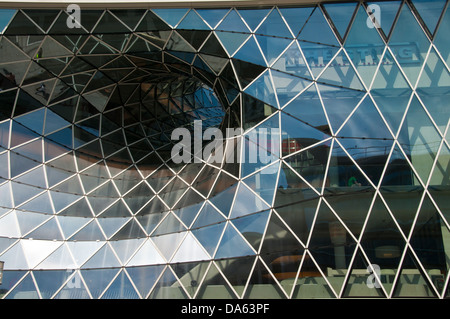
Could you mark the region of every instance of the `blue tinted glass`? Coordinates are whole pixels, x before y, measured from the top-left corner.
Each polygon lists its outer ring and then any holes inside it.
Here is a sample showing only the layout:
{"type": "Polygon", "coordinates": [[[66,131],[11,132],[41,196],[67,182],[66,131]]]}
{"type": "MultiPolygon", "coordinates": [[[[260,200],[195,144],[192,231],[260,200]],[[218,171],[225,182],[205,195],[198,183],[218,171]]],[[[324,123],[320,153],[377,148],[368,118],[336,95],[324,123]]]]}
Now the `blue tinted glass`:
{"type": "Polygon", "coordinates": [[[9,23],[16,12],[18,10],[8,9],[0,9],[0,33],[2,33],[4,29],[8,24],[9,23]]]}
{"type": "Polygon", "coordinates": [[[438,21],[445,6],[446,2],[445,0],[413,0],[412,2],[414,6],[417,10],[420,16],[424,21],[430,32],[433,34],[437,25],[438,21]]]}

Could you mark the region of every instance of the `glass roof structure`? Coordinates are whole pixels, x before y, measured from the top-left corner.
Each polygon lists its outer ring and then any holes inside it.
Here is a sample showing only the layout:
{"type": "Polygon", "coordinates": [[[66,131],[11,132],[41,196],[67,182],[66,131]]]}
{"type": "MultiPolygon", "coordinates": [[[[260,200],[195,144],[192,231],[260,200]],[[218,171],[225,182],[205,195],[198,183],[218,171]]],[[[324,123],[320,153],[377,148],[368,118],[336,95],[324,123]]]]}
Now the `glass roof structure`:
{"type": "MultiPolygon", "coordinates": [[[[66,9],[0,9],[0,261],[5,262],[0,297],[7,299],[30,298],[52,299],[261,298],[445,298],[449,297],[450,223],[450,123],[450,45],[448,38],[450,15],[447,1],[414,0],[404,1],[338,2],[297,6],[206,8],[94,9],[81,7],[78,17],[66,9]],[[191,161],[179,163],[173,159],[174,131],[180,127],[195,135],[198,122],[204,135],[210,127],[223,132],[223,140],[203,158],[189,154],[191,161]]],[[[202,141],[201,151],[208,150],[208,141],[202,141]]]]}

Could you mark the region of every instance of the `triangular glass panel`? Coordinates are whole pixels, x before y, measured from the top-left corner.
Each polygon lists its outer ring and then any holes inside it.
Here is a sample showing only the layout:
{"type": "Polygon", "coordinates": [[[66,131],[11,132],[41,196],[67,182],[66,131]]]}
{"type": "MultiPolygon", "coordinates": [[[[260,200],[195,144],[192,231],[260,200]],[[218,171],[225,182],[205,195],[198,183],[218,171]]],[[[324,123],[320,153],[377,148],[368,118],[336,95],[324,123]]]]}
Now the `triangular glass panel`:
{"type": "Polygon", "coordinates": [[[341,137],[350,138],[352,137],[376,139],[393,139],[393,137],[389,131],[374,104],[371,98],[367,95],[359,105],[341,129],[335,134],[341,137]]]}
{"type": "Polygon", "coordinates": [[[122,271],[114,280],[109,286],[107,290],[102,294],[101,299],[139,299],[139,296],[129,279],[126,272],[122,271]]]}
{"type": "Polygon", "coordinates": [[[276,207],[278,207],[292,203],[298,203],[318,196],[319,192],[317,190],[313,190],[297,172],[294,172],[290,166],[284,163],[282,163],[280,171],[274,205],[276,207]]]}
{"type": "MultiPolygon", "coordinates": [[[[403,1],[373,1],[367,3],[368,5],[367,11],[368,11],[372,19],[375,18],[375,21],[380,27],[386,37],[389,37],[390,32],[400,7],[403,1]]],[[[367,25],[372,28],[376,26],[372,23],[368,22],[367,25]]]]}
{"type": "Polygon", "coordinates": [[[115,268],[111,269],[88,269],[80,271],[83,278],[91,294],[94,299],[98,299],[106,288],[117,274],[120,269],[115,268]]]}
{"type": "MultiPolygon", "coordinates": [[[[239,15],[236,11],[237,10],[230,10],[228,14],[222,19],[219,25],[215,28],[216,30],[234,32],[249,32],[249,31],[239,15]]],[[[223,18],[223,13],[222,16],[223,18]]]]}
{"type": "Polygon", "coordinates": [[[230,10],[226,8],[222,9],[223,8],[206,8],[204,9],[196,9],[196,11],[205,21],[212,29],[215,29],[218,23],[222,21],[225,16],[230,10]]]}
{"type": "Polygon", "coordinates": [[[74,260],[76,264],[77,268],[81,267],[90,257],[104,245],[104,242],[98,241],[90,241],[92,242],[86,241],[67,241],[66,244],[69,249],[74,260]]]}
{"type": "Polygon", "coordinates": [[[13,151],[20,155],[28,158],[33,160],[37,162],[41,162],[43,161],[42,150],[42,139],[39,139],[20,146],[14,149],[13,151]]]}
{"type": "MultiPolygon", "coordinates": [[[[300,120],[285,113],[281,112],[282,155],[285,156],[296,152],[320,142],[329,136],[306,121],[300,115],[300,120]]],[[[288,108],[288,111],[294,109],[294,105],[288,108]]],[[[306,105],[302,105],[302,108],[307,107],[306,105]]],[[[319,112],[322,111],[321,106],[319,112]]]]}
{"type": "Polygon", "coordinates": [[[110,12],[125,24],[129,29],[134,30],[135,27],[138,22],[141,18],[145,12],[145,10],[143,9],[114,9],[110,10],[110,12]]]}
{"type": "Polygon", "coordinates": [[[435,287],[438,291],[439,295],[443,293],[444,283],[448,274],[449,266],[449,253],[445,248],[445,242],[449,235],[449,231],[445,223],[428,196],[425,196],[421,207],[418,213],[414,229],[412,232],[410,242],[411,246],[428,275],[432,280],[435,287]],[[431,251],[435,252],[432,254],[428,253],[431,251]]]}
{"type": "Polygon", "coordinates": [[[194,261],[209,260],[210,257],[205,251],[196,239],[191,232],[187,232],[187,234],[183,241],[180,245],[170,262],[173,263],[181,263],[185,262],[194,261]]]}
{"type": "Polygon", "coordinates": [[[29,57],[10,42],[7,37],[2,37],[0,40],[1,47],[0,49],[0,53],[2,57],[1,63],[24,61],[29,61],[29,57]]]}
{"type": "Polygon", "coordinates": [[[231,32],[221,31],[216,31],[214,32],[228,53],[229,56],[233,56],[236,51],[250,36],[249,34],[244,34],[231,32]]]}
{"type": "Polygon", "coordinates": [[[245,241],[242,237],[239,232],[237,232],[231,224],[228,224],[222,236],[221,241],[215,254],[215,259],[224,258],[228,258],[242,256],[254,255],[255,253],[245,241]]]}
{"type": "Polygon", "coordinates": [[[211,257],[213,256],[219,241],[223,232],[224,226],[227,224],[224,222],[220,222],[215,224],[208,226],[198,228],[192,230],[192,233],[201,244],[211,257]]]}
{"type": "Polygon", "coordinates": [[[394,134],[396,135],[405,111],[411,97],[412,90],[402,74],[399,68],[388,51],[387,50],[376,76],[372,86],[371,94],[380,111],[394,134]],[[388,86],[388,83],[393,83],[393,85],[388,86]]]}
{"type": "MultiPolygon", "coordinates": [[[[312,258],[309,253],[305,253],[302,260],[301,268],[296,281],[293,289],[291,299],[310,299],[314,298],[325,299],[336,298],[335,292],[333,290],[329,285],[322,275],[322,273],[312,258]]],[[[330,281],[334,281],[333,278],[329,278],[330,281]]],[[[341,280],[341,278],[337,277],[336,280],[341,280]]]]}
{"type": "Polygon", "coordinates": [[[62,241],[56,241],[34,240],[31,239],[27,240],[23,240],[20,242],[23,249],[24,254],[27,259],[30,270],[35,267],[46,258],[62,245],[62,241]]]}
{"type": "MultiPolygon", "coordinates": [[[[42,299],[50,299],[64,284],[69,278],[72,274],[72,272],[67,270],[46,270],[44,271],[33,271],[33,275],[36,281],[36,284],[39,289],[42,299]]],[[[77,288],[81,282],[78,282],[76,279],[80,277],[73,276],[69,281],[73,285],[68,285],[68,287],[77,288]]],[[[59,294],[63,295],[62,290],[59,294]]],[[[68,296],[65,293],[64,296],[68,296]]]]}
{"type": "Polygon", "coordinates": [[[146,238],[146,235],[142,229],[139,223],[133,218],[114,235],[111,239],[112,240],[120,240],[133,239],[146,238]]]}
{"type": "Polygon", "coordinates": [[[327,119],[325,115],[324,110],[315,85],[311,85],[310,87],[303,92],[297,97],[286,105],[282,110],[286,113],[304,123],[326,134],[330,134],[330,130],[329,128],[327,119]]]}
{"type": "Polygon", "coordinates": [[[73,234],[90,221],[90,219],[86,218],[82,218],[75,216],[61,216],[57,215],[56,218],[63,234],[64,238],[68,238],[72,236],[73,234]]]}
{"type": "MultiPolygon", "coordinates": [[[[39,167],[17,178],[16,177],[16,181],[26,184],[36,186],[40,188],[46,188],[45,174],[43,166],[39,166],[39,167]]],[[[47,205],[42,205],[45,207],[50,207],[47,205]]],[[[5,177],[9,176],[7,175],[7,173],[5,177]]]]}
{"type": "MultiPolygon", "coordinates": [[[[311,75],[302,53],[299,46],[298,41],[289,42],[288,48],[284,51],[277,61],[270,68],[274,69],[292,74],[302,78],[312,79],[312,75],[311,75]]],[[[271,58],[266,55],[266,58],[272,62],[268,63],[271,64],[281,52],[280,50],[278,53],[271,58]]]]}
{"type": "Polygon", "coordinates": [[[305,89],[311,82],[307,80],[301,78],[287,73],[281,72],[275,70],[271,70],[271,74],[273,79],[275,88],[277,95],[280,108],[284,107],[287,103],[293,99],[297,94],[305,89]]]}
{"type": "Polygon", "coordinates": [[[113,251],[108,244],[106,244],[94,254],[94,255],[81,267],[85,269],[92,268],[97,268],[104,267],[102,268],[115,267],[121,267],[120,262],[115,255],[113,251]]]}
{"type": "Polygon", "coordinates": [[[397,60],[413,87],[416,84],[420,71],[429,49],[430,43],[422,29],[409,9],[407,5],[403,5],[400,11],[400,13],[391,37],[389,41],[389,46],[392,50],[397,60]],[[412,41],[415,45],[408,49],[412,52],[406,56],[402,53],[404,50],[404,43],[411,43],[412,41]]]}
{"type": "Polygon", "coordinates": [[[194,223],[191,228],[194,229],[222,222],[225,220],[225,217],[212,205],[208,202],[206,202],[199,213],[194,223]]]}
{"type": "Polygon", "coordinates": [[[443,143],[436,163],[434,166],[433,172],[430,178],[428,189],[433,198],[443,214],[447,221],[450,221],[450,214],[449,210],[445,208],[446,206],[446,198],[450,181],[448,173],[447,174],[450,155],[450,150],[445,143],[443,143]]]}
{"type": "Polygon", "coordinates": [[[236,197],[235,197],[233,206],[229,217],[232,218],[240,217],[246,215],[252,214],[252,213],[268,209],[270,207],[256,196],[245,184],[241,183],[238,188],[236,197]]]}
{"type": "MultiPolygon", "coordinates": [[[[17,243],[15,244],[3,253],[1,257],[3,262],[7,265],[14,265],[18,269],[29,269],[29,264],[28,266],[27,258],[24,253],[24,251],[22,248],[21,241],[17,241],[17,243]]],[[[4,217],[3,216],[2,222],[4,222],[6,218],[4,217]]],[[[18,233],[19,234],[14,237],[19,237],[22,236],[18,233]]],[[[4,231],[1,233],[6,235],[4,231]]],[[[5,268],[8,269],[8,266],[5,268]]],[[[13,225],[9,226],[12,227],[13,225]]],[[[12,216],[11,213],[10,216],[12,216]]],[[[2,279],[5,280],[5,278],[2,279]]]]}
{"type": "Polygon", "coordinates": [[[3,9],[0,14],[0,34],[3,33],[4,29],[8,26],[9,23],[12,19],[15,14],[16,14],[17,10],[9,9],[3,9]]]}
{"type": "MultiPolygon", "coordinates": [[[[170,26],[167,24],[159,17],[153,12],[149,9],[141,21],[138,26],[137,26],[135,31],[141,32],[156,31],[160,31],[171,30],[170,26]]],[[[168,19],[180,19],[180,18],[177,11],[173,11],[171,17],[168,19]]],[[[162,11],[153,10],[158,13],[156,14],[163,15],[164,8],[160,10],[162,11]]]]}
{"type": "Polygon", "coordinates": [[[36,287],[30,271],[30,273],[23,279],[22,279],[18,285],[14,287],[14,289],[8,292],[8,295],[4,298],[9,299],[17,299],[21,298],[28,299],[40,299],[40,296],[36,287]]]}
{"type": "Polygon", "coordinates": [[[298,41],[298,45],[299,44],[304,55],[304,59],[310,68],[312,76],[316,78],[330,62],[333,59],[340,49],[338,47],[302,41],[298,41]]]}
{"type": "Polygon", "coordinates": [[[356,72],[351,64],[347,55],[346,55],[344,50],[341,50],[322,73],[317,81],[323,82],[327,84],[335,85],[347,88],[358,90],[364,90],[364,86],[356,72]]]}
{"type": "Polygon", "coordinates": [[[146,238],[133,238],[128,240],[124,240],[110,241],[110,244],[120,260],[122,264],[126,264],[127,261],[133,256],[146,240],[146,238]]]}
{"type": "Polygon", "coordinates": [[[136,288],[142,297],[146,298],[151,289],[161,274],[165,266],[161,265],[162,266],[154,266],[134,267],[130,267],[126,268],[126,271],[129,275],[131,279],[134,283],[136,288]]]}
{"type": "Polygon", "coordinates": [[[0,186],[0,190],[2,194],[2,195],[0,198],[0,206],[11,208],[13,207],[13,204],[11,196],[12,193],[11,188],[11,183],[9,182],[6,183],[0,186]]]}
{"type": "MultiPolygon", "coordinates": [[[[361,239],[361,245],[365,252],[370,264],[378,265],[387,275],[395,275],[398,271],[401,258],[406,245],[404,237],[381,199],[377,197],[370,212],[364,233],[361,239]]],[[[384,286],[388,290],[387,293],[390,293],[391,285],[388,284],[384,286]]]]}
{"type": "Polygon", "coordinates": [[[380,63],[382,54],[385,47],[384,42],[375,28],[367,28],[367,19],[369,19],[366,11],[362,5],[361,5],[352,24],[345,42],[345,46],[344,47],[357,71],[366,87],[370,86],[378,65],[380,63]],[[369,42],[371,45],[369,50],[367,46],[369,42]],[[360,31],[364,29],[364,33],[360,31]]]}
{"type": "Polygon", "coordinates": [[[412,170],[407,159],[395,143],[391,156],[388,161],[380,189],[381,194],[389,207],[397,222],[405,234],[409,234],[413,222],[423,193],[423,188],[419,183],[415,174],[412,170]]]}
{"type": "Polygon", "coordinates": [[[91,221],[79,231],[72,236],[71,235],[70,240],[77,241],[90,241],[105,240],[105,236],[95,219],[91,221]]]}
{"type": "Polygon", "coordinates": [[[21,11],[19,9],[15,15],[13,19],[9,24],[7,28],[4,32],[5,35],[40,35],[44,32],[34,23],[21,11]]]}
{"type": "Polygon", "coordinates": [[[171,213],[169,213],[164,219],[157,227],[155,231],[152,232],[151,236],[156,236],[170,233],[179,232],[187,229],[185,227],[176,216],[171,213]]]}
{"type": "Polygon", "coordinates": [[[232,286],[235,292],[241,297],[248,280],[248,278],[252,270],[255,263],[255,259],[254,255],[249,257],[245,257],[226,259],[220,260],[216,262],[217,267],[220,269],[224,276],[227,280],[232,286]]]}
{"type": "MultiPolygon", "coordinates": [[[[57,249],[47,258],[36,267],[36,269],[57,269],[61,268],[61,265],[66,265],[69,267],[68,269],[77,267],[73,259],[70,251],[66,245],[64,244],[57,249]]],[[[66,274],[71,274],[68,270],[66,274]]]]}
{"type": "Polygon", "coordinates": [[[241,176],[244,177],[258,170],[267,165],[275,163],[280,158],[281,140],[280,142],[281,132],[279,126],[279,113],[275,113],[275,114],[244,135],[244,140],[241,169],[241,176]]]}
{"type": "Polygon", "coordinates": [[[405,253],[404,259],[399,272],[395,287],[393,288],[392,297],[395,298],[412,298],[416,297],[423,298],[437,297],[436,292],[432,287],[424,274],[422,269],[419,263],[415,258],[412,252],[408,248],[405,253]]]}
{"type": "Polygon", "coordinates": [[[431,35],[433,35],[440,17],[442,12],[445,7],[446,1],[444,0],[433,1],[429,0],[413,0],[412,3],[414,7],[418,12],[421,18],[425,23],[431,35]]]}
{"type": "Polygon", "coordinates": [[[269,70],[265,72],[245,90],[245,94],[246,93],[274,107],[278,108],[278,105],[275,91],[272,84],[272,81],[269,70]]]}
{"type": "Polygon", "coordinates": [[[369,138],[363,137],[353,138],[340,138],[338,139],[341,145],[345,148],[349,155],[356,163],[374,185],[378,185],[391,149],[393,144],[393,138],[369,138]]]}
{"type": "Polygon", "coordinates": [[[15,117],[26,113],[40,108],[44,106],[43,104],[42,104],[36,99],[30,95],[24,90],[19,90],[13,116],[15,117]]]}
{"type": "Polygon", "coordinates": [[[170,267],[168,266],[153,288],[148,298],[151,299],[186,299],[189,297],[183,289],[181,285],[177,280],[176,276],[172,272],[170,267]]]}
{"type": "Polygon", "coordinates": [[[252,274],[249,278],[245,292],[243,296],[244,299],[259,299],[263,298],[278,299],[286,299],[286,294],[274,280],[271,273],[261,261],[258,257],[252,274]],[[259,288],[262,284],[267,287],[264,290],[259,288]]]}
{"type": "Polygon", "coordinates": [[[98,224],[100,225],[101,229],[107,238],[109,239],[122,227],[132,218],[118,217],[109,218],[105,218],[99,217],[101,218],[97,218],[98,224]]]}
{"type": "Polygon", "coordinates": [[[278,8],[281,14],[287,23],[294,36],[297,37],[299,33],[302,29],[308,19],[315,8],[312,6],[307,7],[292,7],[278,8]]]}
{"type": "Polygon", "coordinates": [[[127,267],[137,266],[148,265],[163,264],[167,262],[164,259],[155,247],[155,246],[149,238],[137,251],[131,259],[127,263],[127,267]]]}
{"type": "Polygon", "coordinates": [[[320,7],[316,6],[314,11],[308,19],[305,25],[302,29],[298,38],[300,40],[312,42],[316,43],[318,42],[324,44],[330,45],[339,46],[339,43],[334,34],[331,28],[323,14],[320,7]],[[321,34],[318,39],[317,34],[321,34]]]}
{"type": "Polygon", "coordinates": [[[302,243],[306,243],[309,237],[313,224],[319,202],[319,198],[316,194],[316,198],[306,199],[297,203],[275,207],[275,210],[279,216],[289,227],[295,235],[299,238],[302,243]]]}
{"type": "Polygon", "coordinates": [[[249,176],[248,178],[244,179],[245,184],[251,189],[255,192],[270,205],[272,205],[274,194],[275,189],[277,184],[278,172],[280,163],[276,161],[276,163],[267,167],[253,175],[249,176]]]}
{"type": "Polygon", "coordinates": [[[41,226],[40,225],[37,229],[26,235],[27,238],[38,238],[41,240],[50,240],[55,241],[59,240],[59,241],[63,239],[63,236],[59,229],[58,224],[55,218],[52,218],[41,226]]]}
{"type": "Polygon", "coordinates": [[[268,218],[270,214],[269,210],[266,211],[246,216],[232,220],[232,224],[237,228],[239,232],[243,235],[256,251],[259,251],[259,248],[262,242],[262,237],[265,231],[268,218]]]}
{"type": "Polygon", "coordinates": [[[277,8],[275,6],[272,10],[255,32],[257,34],[262,34],[275,37],[280,37],[291,38],[292,36],[277,8]]]}
{"type": "Polygon", "coordinates": [[[263,56],[255,39],[256,38],[252,36],[246,41],[244,45],[242,45],[238,51],[234,54],[233,58],[252,63],[257,65],[266,66],[266,62],[263,56]]]}
{"type": "Polygon", "coordinates": [[[428,116],[417,98],[414,95],[405,117],[402,127],[399,132],[398,141],[401,146],[410,160],[417,173],[424,183],[427,181],[440,144],[442,138],[428,116]]]}
{"type": "Polygon", "coordinates": [[[13,195],[15,206],[18,206],[26,201],[39,194],[42,190],[38,189],[35,187],[29,186],[24,184],[20,184],[15,182],[11,182],[11,184],[13,195]]]}
{"type": "Polygon", "coordinates": [[[97,34],[112,33],[123,33],[130,32],[130,29],[124,25],[124,24],[108,11],[106,11],[101,18],[92,32],[93,33],[97,34]]]}
{"type": "MultiPolygon", "coordinates": [[[[181,19],[185,16],[189,9],[181,8],[171,8],[169,9],[153,9],[152,11],[155,13],[171,26],[174,27],[178,24],[181,19]]],[[[156,29],[154,30],[158,30],[160,29],[156,29]]]]}
{"type": "Polygon", "coordinates": [[[210,55],[218,57],[228,58],[228,55],[220,42],[217,37],[216,34],[211,32],[211,34],[210,35],[201,48],[201,53],[210,55]]]}
{"type": "Polygon", "coordinates": [[[151,238],[163,257],[167,260],[170,260],[173,255],[173,254],[184,238],[186,234],[185,232],[176,232],[176,233],[160,235],[161,236],[152,236],[151,238]]]}
{"type": "Polygon", "coordinates": [[[198,14],[195,10],[191,9],[184,17],[182,21],[177,25],[177,29],[198,30],[210,30],[210,28],[203,20],[198,14]]]}
{"type": "Polygon", "coordinates": [[[355,3],[340,3],[338,4],[328,3],[323,5],[326,12],[331,19],[339,34],[342,40],[346,37],[346,32],[351,21],[353,14],[355,11],[356,7],[355,3]]]}
{"type": "Polygon", "coordinates": [[[229,299],[236,298],[235,294],[223,277],[213,262],[208,270],[207,274],[206,274],[202,284],[198,289],[197,293],[196,298],[205,299],[212,299],[216,298],[221,299],[229,299]]]}
{"type": "Polygon", "coordinates": [[[176,275],[183,286],[187,291],[191,298],[195,298],[195,296],[199,288],[199,283],[201,283],[204,276],[209,267],[210,263],[209,261],[205,262],[198,262],[190,263],[172,264],[171,266],[176,275]]]}
{"type": "Polygon", "coordinates": [[[447,93],[445,90],[450,80],[450,73],[439,57],[436,51],[432,49],[429,54],[421,76],[417,86],[416,92],[422,101],[441,132],[444,133],[450,113],[447,106],[443,101],[447,99],[447,93]]]}
{"type": "Polygon", "coordinates": [[[246,23],[249,27],[251,31],[254,31],[260,24],[270,11],[270,9],[260,8],[262,9],[252,9],[240,8],[239,7],[238,12],[243,18],[246,23]]]}
{"type": "MultiPolygon", "coordinates": [[[[183,224],[187,226],[189,228],[192,223],[192,222],[198,214],[201,207],[202,207],[203,201],[203,200],[200,202],[178,208],[174,207],[174,214],[179,217],[183,224]]],[[[183,197],[190,196],[188,191],[187,194],[183,197]]]]}
{"type": "MultiPolygon", "coordinates": [[[[282,256],[291,256],[296,255],[303,250],[304,247],[294,235],[282,219],[280,219],[276,213],[272,212],[265,231],[260,253],[264,261],[270,266],[274,258],[282,256]],[[278,256],[273,255],[276,251],[278,256]]],[[[263,222],[265,227],[267,219],[263,222]]]]}
{"type": "MultiPolygon", "coordinates": [[[[15,213],[19,227],[23,236],[30,232],[33,229],[44,223],[46,221],[50,219],[51,215],[45,214],[39,214],[17,210],[15,213]]],[[[6,219],[4,219],[4,222],[6,222],[6,219]]]]}
{"type": "Polygon", "coordinates": [[[197,50],[201,47],[204,42],[211,32],[210,31],[202,30],[178,30],[177,32],[190,44],[197,50]]]}
{"type": "Polygon", "coordinates": [[[310,252],[322,269],[329,269],[327,276],[333,289],[337,292],[341,291],[344,281],[344,277],[339,274],[348,270],[356,245],[356,243],[353,237],[330,209],[325,201],[322,201],[318,210],[314,226],[308,246],[310,252]]]}
{"type": "Polygon", "coordinates": [[[47,36],[42,43],[41,47],[38,52],[39,52],[38,58],[38,62],[43,58],[62,57],[67,56],[72,57],[73,53],[65,47],[49,36],[47,36]]]}
{"type": "Polygon", "coordinates": [[[345,120],[351,113],[356,107],[364,96],[364,92],[342,88],[333,87],[321,84],[317,84],[327,116],[330,122],[331,128],[335,133],[345,120]]]}
{"type": "MultiPolygon", "coordinates": [[[[358,250],[355,255],[348,278],[341,296],[345,298],[364,297],[373,298],[386,297],[382,289],[382,285],[386,285],[386,290],[393,284],[385,283],[386,282],[381,283],[381,271],[378,274],[378,268],[374,269],[372,268],[376,265],[369,265],[362,253],[358,250]]],[[[382,277],[388,277],[387,275],[382,277]]]]}

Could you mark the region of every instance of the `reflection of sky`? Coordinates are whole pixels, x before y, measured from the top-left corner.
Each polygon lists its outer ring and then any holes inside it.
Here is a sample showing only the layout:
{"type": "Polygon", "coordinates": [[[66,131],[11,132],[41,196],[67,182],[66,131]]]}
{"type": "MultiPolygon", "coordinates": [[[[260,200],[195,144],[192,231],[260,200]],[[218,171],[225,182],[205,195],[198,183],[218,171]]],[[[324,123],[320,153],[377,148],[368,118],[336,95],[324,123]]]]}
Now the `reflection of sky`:
{"type": "Polygon", "coordinates": [[[3,30],[7,25],[16,11],[17,10],[9,9],[0,10],[0,32],[3,32],[3,30]]]}

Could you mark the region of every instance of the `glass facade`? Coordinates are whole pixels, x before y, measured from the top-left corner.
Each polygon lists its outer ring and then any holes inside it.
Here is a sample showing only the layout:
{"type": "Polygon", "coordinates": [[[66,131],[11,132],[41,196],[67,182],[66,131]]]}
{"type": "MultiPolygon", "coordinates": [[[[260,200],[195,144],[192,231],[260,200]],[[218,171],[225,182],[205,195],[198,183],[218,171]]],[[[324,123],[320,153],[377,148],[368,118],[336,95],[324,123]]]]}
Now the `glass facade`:
{"type": "Polygon", "coordinates": [[[55,299],[178,298],[395,298],[408,297],[445,298],[449,297],[450,227],[450,131],[450,44],[446,34],[450,29],[450,12],[446,1],[416,0],[408,1],[339,2],[289,7],[114,9],[94,10],[81,7],[78,20],[67,10],[39,9],[0,9],[0,261],[5,262],[0,295],[6,299],[29,298],[55,299]],[[180,164],[173,160],[174,130],[182,127],[195,134],[196,121],[202,121],[201,133],[212,127],[235,130],[238,134],[226,135],[207,157],[180,164]],[[248,159],[255,154],[261,155],[254,162],[248,159]]]}

